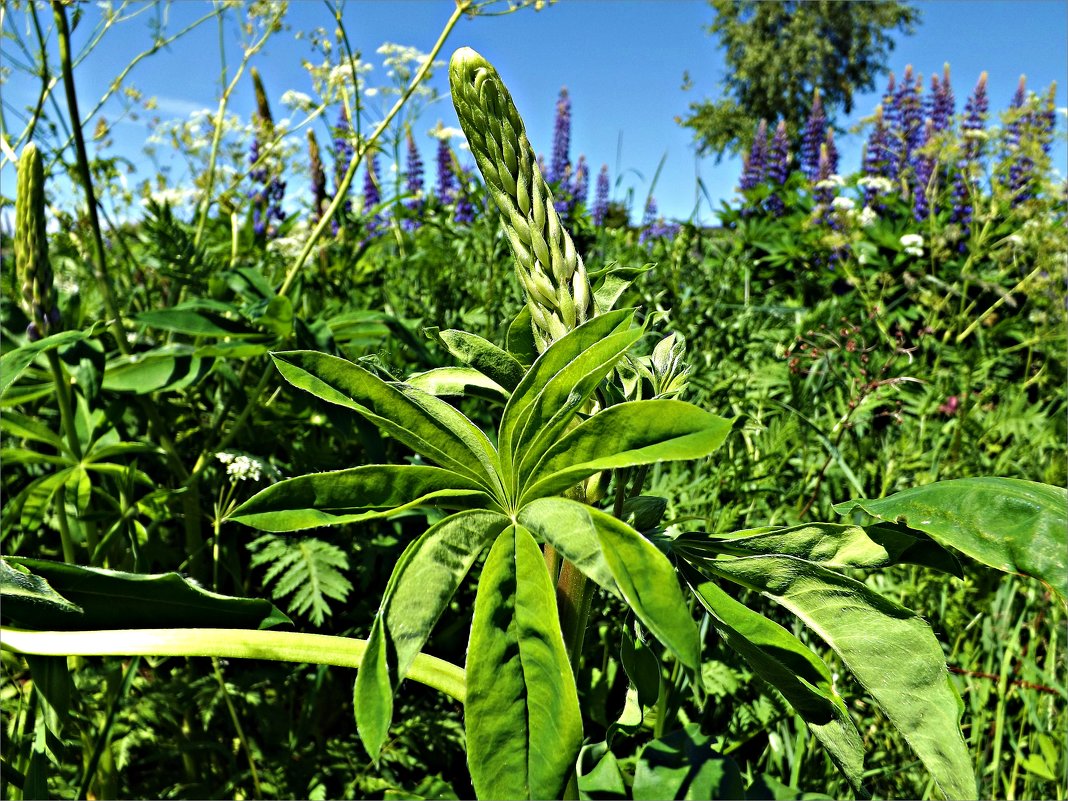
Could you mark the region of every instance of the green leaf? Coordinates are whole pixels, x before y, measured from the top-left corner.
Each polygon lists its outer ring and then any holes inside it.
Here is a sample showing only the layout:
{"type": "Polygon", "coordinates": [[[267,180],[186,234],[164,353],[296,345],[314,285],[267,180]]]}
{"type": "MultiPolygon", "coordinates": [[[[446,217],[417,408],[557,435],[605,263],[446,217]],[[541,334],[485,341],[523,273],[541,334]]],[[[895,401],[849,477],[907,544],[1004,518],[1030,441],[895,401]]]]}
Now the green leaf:
{"type": "Polygon", "coordinates": [[[506,335],[506,350],[523,365],[530,365],[537,359],[538,353],[533,331],[532,315],[528,304],[525,304],[509,325],[506,335]]]}
{"type": "Polygon", "coordinates": [[[722,443],[731,429],[731,421],[706,412],[691,404],[676,400],[647,400],[621,403],[598,412],[569,432],[546,452],[527,480],[530,489],[523,496],[532,498],[558,494],[596,472],[663,461],[696,459],[708,455],[722,443]]]}
{"type": "MultiPolygon", "coordinates": [[[[526,390],[534,395],[526,413],[517,417],[516,436],[506,447],[502,439],[500,450],[506,461],[513,465],[513,474],[518,482],[534,467],[578,413],[596,388],[622,356],[641,336],[641,328],[618,330],[608,335],[588,348],[554,374],[542,385],[530,385],[526,390]]],[[[530,372],[537,371],[539,363],[535,363],[530,372]]],[[[510,405],[506,408],[504,418],[508,417],[510,405]]],[[[515,394],[523,390],[522,384],[515,394]]]]}
{"type": "Polygon", "coordinates": [[[284,378],[292,384],[326,401],[354,410],[386,432],[418,453],[443,467],[471,478],[491,489],[497,486],[499,469],[495,451],[486,436],[468,419],[448,403],[402,383],[385,381],[347,360],[314,351],[293,351],[271,355],[284,378]]]}
{"type": "Polygon", "coordinates": [[[609,313],[592,319],[551,345],[534,363],[512,394],[501,419],[498,448],[502,459],[508,461],[512,456],[535,407],[543,408],[547,416],[559,407],[554,402],[565,400],[575,384],[560,397],[561,382],[557,381],[549,403],[544,397],[547,386],[562,371],[589,349],[596,346],[612,334],[628,328],[634,311],[626,310],[609,313]]]}
{"type": "Polygon", "coordinates": [[[579,798],[583,801],[589,801],[593,799],[619,799],[623,801],[629,798],[617,758],[608,749],[607,742],[602,742],[583,746],[580,752],[577,766],[579,798]]]}
{"type": "Polygon", "coordinates": [[[713,625],[730,647],[739,653],[762,679],[779,690],[820,741],[858,794],[863,794],[863,744],[842,699],[833,688],[831,672],[823,661],[785,628],[734,599],[690,567],[684,566],[683,573],[695,595],[707,611],[713,625]]]}
{"type": "Polygon", "coordinates": [[[52,588],[48,581],[30,572],[25,568],[20,569],[13,567],[4,559],[0,559],[0,595],[3,599],[5,608],[2,614],[12,617],[33,617],[37,614],[34,610],[39,607],[47,614],[57,613],[61,616],[84,613],[82,608],[66,599],[52,588]]]}
{"type": "Polygon", "coordinates": [[[310,474],[281,481],[264,489],[235,509],[227,518],[258,529],[275,532],[292,531],[322,526],[386,518],[437,501],[463,506],[472,501],[486,501],[485,492],[479,484],[466,477],[442,468],[418,465],[370,465],[338,471],[310,474]]]}
{"type": "Polygon", "coordinates": [[[699,726],[691,722],[684,729],[648,743],[638,754],[632,790],[634,801],[662,801],[666,799],[687,799],[700,800],[745,798],[740,769],[733,761],[718,754],[712,749],[710,737],[701,733],[699,726]]]}
{"type": "Polygon", "coordinates": [[[460,330],[451,329],[436,333],[451,354],[457,358],[465,365],[473,368],[509,392],[517,388],[525,373],[525,369],[515,357],[482,337],[460,330]]]}
{"type": "Polygon", "coordinates": [[[613,582],[642,623],[687,666],[697,670],[700,662],[700,640],[671,563],[657,547],[627,524],[593,507],[565,498],[543,498],[520,509],[519,521],[559,550],[585,574],[603,587],[610,588],[613,582]],[[605,574],[606,567],[612,581],[605,574]]]}
{"type": "Polygon", "coordinates": [[[257,331],[248,327],[238,320],[229,318],[223,315],[230,313],[237,317],[237,311],[227,304],[203,299],[184,302],[170,308],[146,311],[136,315],[135,320],[139,323],[153,328],[196,336],[225,337],[233,337],[257,335],[257,331]]]}
{"type": "Polygon", "coordinates": [[[267,628],[291,621],[268,601],[224,596],[202,589],[176,573],[148,575],[128,573],[8,555],[7,560],[17,567],[23,567],[49,584],[54,591],[82,611],[60,610],[52,604],[43,606],[36,601],[24,602],[22,595],[8,596],[5,583],[4,594],[4,613],[22,627],[35,629],[80,630],[172,627],[251,628],[267,628]]]}
{"type": "Polygon", "coordinates": [[[977,789],[969,755],[960,728],[961,701],[949,677],[942,649],[927,623],[911,611],[887,599],[857,581],[804,560],[783,556],[760,556],[726,560],[705,560],[700,568],[766,594],[796,615],[831,647],[904,736],[948,798],[977,798],[977,789]]]}
{"type": "Polygon", "coordinates": [[[907,490],[879,500],[855,500],[835,505],[838,514],[847,514],[859,509],[881,520],[903,522],[911,528],[923,531],[940,544],[957,550],[983,564],[1002,571],[1033,577],[1045,583],[1063,603],[1068,604],[1068,501],[1068,489],[1010,478],[982,477],[943,481],[907,490]]]}
{"type": "Polygon", "coordinates": [[[58,451],[65,452],[67,448],[65,440],[57,433],[47,426],[37,420],[17,412],[9,411],[0,416],[0,429],[16,437],[42,443],[50,446],[58,451]]]}
{"type": "Polygon", "coordinates": [[[573,770],[582,739],[582,721],[575,684],[560,631],[555,594],[542,554],[530,533],[523,526],[510,526],[495,540],[482,571],[475,602],[466,669],[467,691],[465,710],[468,759],[474,789],[479,798],[559,798],[573,770]]]}
{"type": "Polygon", "coordinates": [[[507,401],[508,391],[479,371],[468,367],[444,367],[410,375],[405,383],[431,395],[439,397],[462,396],[472,396],[507,401]]]}
{"type": "Polygon", "coordinates": [[[939,568],[955,565],[955,557],[930,540],[889,526],[875,526],[864,528],[860,526],[828,523],[807,523],[789,527],[770,527],[739,531],[723,536],[694,532],[683,533],[672,542],[673,550],[701,557],[713,557],[720,554],[743,556],[760,555],[791,555],[830,568],[878,568],[909,561],[939,568]]]}
{"type": "Polygon", "coordinates": [[[64,331],[24,345],[9,351],[0,356],[0,398],[4,395],[13,383],[40,354],[95,336],[99,328],[104,327],[101,322],[86,331],[64,331]]]}
{"type": "Polygon", "coordinates": [[[369,754],[377,760],[393,717],[393,696],[415,657],[423,648],[438,620],[478,556],[510,523],[509,518],[497,512],[470,509],[448,517],[433,526],[408,546],[393,571],[371,630],[366,654],[355,683],[354,700],[359,735],[369,754]]]}
{"type": "Polygon", "coordinates": [[[139,394],[178,390],[194,384],[208,373],[213,363],[212,359],[194,355],[190,346],[182,345],[170,345],[141,353],[119,356],[109,361],[106,367],[101,387],[106,391],[139,394]]]}

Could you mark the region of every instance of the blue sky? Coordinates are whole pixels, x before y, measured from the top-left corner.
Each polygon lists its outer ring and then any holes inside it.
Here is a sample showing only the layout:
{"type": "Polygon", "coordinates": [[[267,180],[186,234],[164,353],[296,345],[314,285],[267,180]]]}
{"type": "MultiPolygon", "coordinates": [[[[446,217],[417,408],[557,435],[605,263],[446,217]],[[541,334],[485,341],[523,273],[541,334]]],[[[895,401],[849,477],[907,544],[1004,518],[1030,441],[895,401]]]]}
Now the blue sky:
{"type": "MultiPolygon", "coordinates": [[[[510,15],[460,20],[444,50],[445,58],[458,46],[472,46],[495,64],[514,96],[536,151],[551,152],[554,106],[561,87],[567,86],[572,100],[572,161],[582,152],[595,170],[607,163],[619,198],[633,190],[637,217],[661,157],[666,158],[654,192],[661,212],[672,218],[689,218],[697,202],[697,179],[701,178],[716,204],[732,195],[741,167],[735,159],[696,158],[690,133],[675,122],[695,99],[715,98],[726,67],[714,40],[703,30],[713,19],[713,9],[699,0],[563,0],[539,12],[528,9],[510,15]],[[690,74],[694,88],[682,90],[683,72],[690,74]]],[[[900,36],[887,66],[900,75],[907,63],[926,77],[950,62],[959,111],[981,72],[987,70],[992,113],[1006,108],[1021,74],[1027,74],[1029,88],[1042,91],[1058,80],[1057,107],[1068,106],[1068,4],[1061,0],[945,0],[917,3],[924,17],[913,37],[900,36]]],[[[129,80],[148,96],[155,96],[164,116],[183,115],[196,108],[214,108],[217,102],[219,33],[211,22],[133,69],[129,80]]],[[[381,64],[375,49],[385,41],[429,50],[454,6],[449,0],[352,0],[345,7],[345,26],[354,48],[372,63],[381,64]]],[[[311,82],[300,61],[315,57],[308,42],[295,38],[296,31],[334,25],[326,4],[314,0],[294,0],[287,18],[290,30],[278,33],[253,62],[263,75],[276,117],[281,115],[280,96],[287,88],[311,94],[311,82]]],[[[82,109],[93,106],[117,73],[150,42],[144,15],[115,29],[76,70],[82,109]]],[[[431,165],[433,142],[425,133],[440,121],[449,127],[457,124],[447,93],[447,75],[443,69],[432,80],[446,98],[425,110],[414,127],[431,165]]],[[[117,126],[115,150],[150,170],[140,151],[149,132],[143,123],[117,126]]],[[[170,7],[168,30],[176,30],[210,8],[204,0],[181,0],[170,7]]],[[[37,85],[16,71],[5,88],[4,106],[31,103],[37,85]]],[[[839,138],[843,172],[858,167],[862,135],[839,138]]],[[[880,77],[876,91],[857,97],[855,112],[845,125],[871,113],[886,82],[880,77]]],[[[255,108],[249,80],[243,80],[230,107],[245,118],[255,108]]],[[[100,11],[91,3],[75,36],[76,49],[83,43],[100,11]]],[[[1060,172],[1068,173],[1065,142],[1060,139],[1053,154],[1060,172]]],[[[237,35],[232,30],[225,36],[231,65],[237,61],[237,35]]],[[[11,196],[12,170],[3,169],[4,194],[11,196]]],[[[712,219],[708,203],[703,199],[697,213],[704,222],[712,219]]],[[[380,64],[370,75],[371,84],[387,80],[380,64]]],[[[20,123],[5,110],[6,121],[17,134],[20,123]]],[[[1065,117],[1058,115],[1059,133],[1065,133],[1065,117]]]]}

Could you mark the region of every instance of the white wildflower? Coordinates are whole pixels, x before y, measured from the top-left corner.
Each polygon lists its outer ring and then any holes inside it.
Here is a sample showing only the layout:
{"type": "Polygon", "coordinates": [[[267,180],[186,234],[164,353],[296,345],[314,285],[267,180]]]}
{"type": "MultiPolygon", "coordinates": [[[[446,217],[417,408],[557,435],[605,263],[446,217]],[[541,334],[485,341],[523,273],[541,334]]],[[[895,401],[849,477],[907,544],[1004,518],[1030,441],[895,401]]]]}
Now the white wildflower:
{"type": "Polygon", "coordinates": [[[850,211],[854,209],[855,205],[854,201],[847,197],[835,197],[831,203],[832,208],[841,211],[850,211]]]}
{"type": "Polygon", "coordinates": [[[228,475],[234,480],[244,480],[259,481],[262,476],[262,464],[258,459],[242,454],[235,454],[227,452],[216,453],[217,460],[226,465],[228,475]]]}
{"type": "Polygon", "coordinates": [[[857,180],[857,185],[863,188],[870,188],[879,193],[889,193],[894,187],[893,182],[887,178],[882,176],[864,176],[857,180]]]}
{"type": "Polygon", "coordinates": [[[918,234],[906,234],[901,236],[899,241],[903,248],[905,253],[911,255],[919,257],[924,255],[923,247],[924,241],[922,236],[918,234]]]}
{"type": "Polygon", "coordinates": [[[462,129],[454,127],[437,127],[429,131],[429,135],[437,139],[447,141],[453,139],[463,139],[465,136],[462,129]]]}
{"type": "Polygon", "coordinates": [[[307,112],[313,109],[314,105],[310,96],[304,93],[293,90],[287,90],[281,97],[281,103],[294,109],[307,112]]]}
{"type": "Polygon", "coordinates": [[[858,221],[861,226],[866,228],[872,226],[878,219],[878,215],[875,210],[868,206],[865,206],[860,212],[858,216],[858,221]]]}
{"type": "Polygon", "coordinates": [[[1018,234],[1012,234],[1005,238],[1005,242],[1016,248],[1023,247],[1024,243],[1024,239],[1018,234]]]}

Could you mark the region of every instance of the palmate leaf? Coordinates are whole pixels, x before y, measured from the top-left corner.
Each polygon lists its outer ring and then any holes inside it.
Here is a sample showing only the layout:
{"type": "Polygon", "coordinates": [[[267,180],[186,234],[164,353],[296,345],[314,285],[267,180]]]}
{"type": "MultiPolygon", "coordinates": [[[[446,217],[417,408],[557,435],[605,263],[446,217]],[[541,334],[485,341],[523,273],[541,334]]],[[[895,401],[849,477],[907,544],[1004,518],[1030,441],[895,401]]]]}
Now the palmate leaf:
{"type": "Polygon", "coordinates": [[[274,532],[285,532],[322,526],[386,518],[412,508],[437,502],[462,506],[489,502],[484,489],[479,483],[446,469],[419,465],[370,465],[337,471],[304,475],[279,482],[266,488],[239,506],[227,518],[258,529],[274,532]]]}
{"type": "Polygon", "coordinates": [[[941,544],[959,551],[981,563],[999,570],[1037,578],[1048,586],[1064,604],[1068,601],[1068,489],[1028,481],[994,477],[980,477],[943,481],[910,489],[882,499],[847,501],[834,507],[839,514],[848,514],[858,509],[885,521],[901,521],[911,528],[924,532],[941,544]]]}
{"type": "Polygon", "coordinates": [[[780,691],[802,718],[859,795],[867,795],[863,789],[863,743],[842,699],[833,689],[831,672],[823,661],[785,628],[732,598],[714,583],[689,566],[684,564],[682,570],[693,592],[709,614],[712,624],[730,647],[739,653],[759,676],[780,691]]]}
{"type": "Polygon", "coordinates": [[[434,463],[494,489],[499,471],[496,454],[488,438],[461,413],[449,404],[422,391],[398,382],[387,382],[347,360],[314,351],[294,351],[271,354],[279,371],[288,382],[328,402],[354,410],[384,431],[434,463]]]}
{"type": "Polygon", "coordinates": [[[795,614],[839,655],[843,662],[900,731],[949,799],[977,798],[977,788],[969,754],[960,729],[961,700],[950,680],[942,650],[929,625],[914,613],[876,593],[862,583],[805,560],[784,556],[755,556],[735,559],[703,560],[699,565],[703,572],[725,578],[763,593],[795,614]]]}
{"type": "Polygon", "coordinates": [[[392,719],[393,696],[415,657],[423,648],[434,626],[478,556],[510,523],[509,518],[497,512],[470,509],[448,517],[433,526],[407,547],[391,576],[369,636],[367,652],[355,683],[354,702],[359,735],[372,759],[377,760],[392,719]]]}
{"type": "Polygon", "coordinates": [[[573,768],[582,740],[582,721],[575,684],[560,629],[554,589],[541,552],[531,534],[521,524],[506,527],[491,547],[477,591],[466,666],[467,696],[465,707],[467,750],[473,785],[479,798],[560,798],[573,768]]]}
{"type": "Polygon", "coordinates": [[[253,553],[251,563],[253,567],[268,565],[263,578],[264,588],[274,583],[272,597],[277,600],[289,597],[288,612],[296,614],[307,614],[313,625],[320,626],[332,612],[328,600],[345,601],[353,586],[342,572],[349,567],[348,557],[340,548],[319,539],[307,537],[293,540],[269,534],[250,542],[248,547],[253,553]]]}

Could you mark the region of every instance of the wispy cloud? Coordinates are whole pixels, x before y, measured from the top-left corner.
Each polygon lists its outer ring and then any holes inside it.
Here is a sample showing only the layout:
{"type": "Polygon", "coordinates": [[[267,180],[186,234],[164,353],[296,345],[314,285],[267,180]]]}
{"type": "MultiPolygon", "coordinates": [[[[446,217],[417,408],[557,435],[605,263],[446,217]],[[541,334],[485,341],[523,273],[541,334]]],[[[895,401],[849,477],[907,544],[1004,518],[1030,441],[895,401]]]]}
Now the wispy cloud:
{"type": "Polygon", "coordinates": [[[197,111],[204,110],[205,104],[183,98],[164,96],[156,96],[156,109],[162,116],[177,117],[185,118],[197,111]]]}

